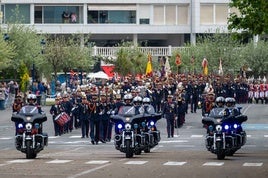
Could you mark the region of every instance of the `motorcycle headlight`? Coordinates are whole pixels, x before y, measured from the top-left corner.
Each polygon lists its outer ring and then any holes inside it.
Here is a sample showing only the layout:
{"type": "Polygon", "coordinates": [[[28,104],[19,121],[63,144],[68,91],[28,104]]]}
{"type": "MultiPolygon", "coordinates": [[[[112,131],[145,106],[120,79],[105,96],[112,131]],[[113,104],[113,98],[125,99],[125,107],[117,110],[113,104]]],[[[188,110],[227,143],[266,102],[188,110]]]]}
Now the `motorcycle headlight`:
{"type": "Polygon", "coordinates": [[[125,128],[126,130],[130,130],[131,128],[131,124],[127,123],[129,124],[125,124],[125,128]]]}
{"type": "Polygon", "coordinates": [[[123,125],[122,124],[118,124],[117,127],[118,129],[122,129],[123,125]]]}
{"type": "Polygon", "coordinates": [[[239,127],[237,126],[239,125],[235,124],[233,125],[234,129],[237,129],[239,127]]]}
{"type": "Polygon", "coordinates": [[[154,126],[155,124],[155,122],[154,121],[150,121],[150,126],[154,126]]]}
{"type": "Polygon", "coordinates": [[[226,130],[230,129],[229,128],[229,125],[225,125],[224,128],[226,130]]]}
{"type": "Polygon", "coordinates": [[[216,128],[217,131],[222,131],[222,126],[221,125],[217,125],[216,128]]]}
{"type": "Polygon", "coordinates": [[[26,120],[29,121],[31,120],[31,117],[26,117],[26,120]]]}
{"type": "Polygon", "coordinates": [[[19,123],[17,127],[19,128],[17,129],[19,129],[23,128],[23,124],[21,123],[19,123]]]}
{"type": "Polygon", "coordinates": [[[25,127],[27,130],[31,130],[32,128],[32,124],[31,123],[27,123],[25,126],[25,127]]]}
{"type": "Polygon", "coordinates": [[[129,122],[130,120],[129,116],[128,118],[127,116],[126,121],[129,122]]]}

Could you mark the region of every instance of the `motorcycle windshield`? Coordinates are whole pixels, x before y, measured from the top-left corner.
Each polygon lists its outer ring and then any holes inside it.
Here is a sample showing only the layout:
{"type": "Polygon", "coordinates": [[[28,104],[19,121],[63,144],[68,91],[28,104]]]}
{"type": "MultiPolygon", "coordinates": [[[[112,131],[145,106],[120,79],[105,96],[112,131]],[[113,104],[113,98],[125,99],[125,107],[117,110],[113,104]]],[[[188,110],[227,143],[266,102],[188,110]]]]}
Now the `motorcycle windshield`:
{"type": "Polygon", "coordinates": [[[213,108],[210,112],[209,117],[217,118],[221,118],[225,115],[224,114],[225,109],[223,108],[213,108]]]}
{"type": "Polygon", "coordinates": [[[122,106],[119,110],[118,115],[125,116],[126,117],[130,117],[135,115],[135,108],[132,106],[122,106]]]}
{"type": "Polygon", "coordinates": [[[22,107],[19,113],[20,114],[29,115],[38,114],[39,112],[38,113],[38,108],[35,106],[26,106],[22,107]]]}

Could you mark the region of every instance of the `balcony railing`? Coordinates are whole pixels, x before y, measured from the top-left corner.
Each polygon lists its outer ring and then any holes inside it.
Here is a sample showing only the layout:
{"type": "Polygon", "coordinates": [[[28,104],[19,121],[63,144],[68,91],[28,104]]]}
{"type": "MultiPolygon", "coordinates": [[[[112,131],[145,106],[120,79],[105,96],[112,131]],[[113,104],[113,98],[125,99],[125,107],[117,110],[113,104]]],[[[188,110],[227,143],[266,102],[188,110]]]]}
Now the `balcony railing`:
{"type": "MultiPolygon", "coordinates": [[[[146,54],[150,54],[153,56],[172,56],[173,52],[177,51],[181,52],[182,51],[186,51],[189,49],[186,47],[175,47],[170,46],[166,47],[138,47],[138,48],[142,53],[146,54]]],[[[93,48],[92,55],[95,56],[113,57],[115,57],[119,49],[123,47],[100,47],[94,46],[93,48]]]]}

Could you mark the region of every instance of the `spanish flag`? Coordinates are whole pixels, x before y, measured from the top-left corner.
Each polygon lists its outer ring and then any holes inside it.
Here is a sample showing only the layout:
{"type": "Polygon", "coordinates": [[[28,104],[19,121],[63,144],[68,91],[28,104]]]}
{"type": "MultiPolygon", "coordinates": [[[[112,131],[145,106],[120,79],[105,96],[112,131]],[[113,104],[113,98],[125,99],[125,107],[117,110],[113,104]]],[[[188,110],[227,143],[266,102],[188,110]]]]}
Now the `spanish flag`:
{"type": "Polygon", "coordinates": [[[203,73],[206,77],[208,74],[208,62],[206,58],[204,58],[202,62],[203,72],[203,73]]]}
{"type": "Polygon", "coordinates": [[[149,53],[148,56],[148,60],[146,68],[146,76],[152,76],[152,57],[149,53]]]}

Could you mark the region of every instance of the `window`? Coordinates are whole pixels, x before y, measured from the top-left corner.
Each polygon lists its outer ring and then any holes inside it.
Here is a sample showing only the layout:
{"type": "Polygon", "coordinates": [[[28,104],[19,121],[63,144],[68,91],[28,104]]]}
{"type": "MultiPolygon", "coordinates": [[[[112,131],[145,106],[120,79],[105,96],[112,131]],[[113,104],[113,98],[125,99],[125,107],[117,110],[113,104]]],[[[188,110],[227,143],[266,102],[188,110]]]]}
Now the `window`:
{"type": "Polygon", "coordinates": [[[43,18],[42,11],[42,6],[36,6],[34,12],[35,10],[34,15],[34,23],[42,23],[42,16],[43,18]]]}
{"type": "Polygon", "coordinates": [[[91,10],[89,11],[88,12],[88,23],[101,23],[99,24],[108,23],[112,24],[116,23],[121,24],[119,23],[127,24],[131,24],[136,23],[136,11],[128,10],[91,10]]]}
{"type": "Polygon", "coordinates": [[[201,25],[214,24],[213,19],[213,5],[211,4],[201,4],[200,9],[200,23],[201,25]]]}
{"type": "Polygon", "coordinates": [[[5,7],[5,23],[14,23],[29,24],[30,22],[30,5],[28,4],[18,4],[20,5],[12,4],[6,4],[5,7]]]}
{"type": "Polygon", "coordinates": [[[154,17],[154,23],[152,24],[157,25],[164,25],[164,6],[154,6],[154,13],[153,11],[154,17]]]}
{"type": "Polygon", "coordinates": [[[218,24],[227,24],[228,12],[228,5],[226,4],[216,4],[215,6],[215,10],[216,14],[215,19],[216,20],[215,23],[218,24]]]}
{"type": "Polygon", "coordinates": [[[188,5],[186,6],[178,6],[177,10],[178,8],[178,12],[177,23],[179,25],[185,25],[189,24],[189,18],[188,20],[189,16],[189,7],[188,5]]]}
{"type": "Polygon", "coordinates": [[[176,6],[172,5],[172,6],[170,5],[168,6],[166,6],[165,13],[165,19],[166,25],[176,25],[176,6]]]}
{"type": "Polygon", "coordinates": [[[34,19],[35,23],[83,23],[83,7],[81,6],[35,6],[34,13],[34,19]]]}

